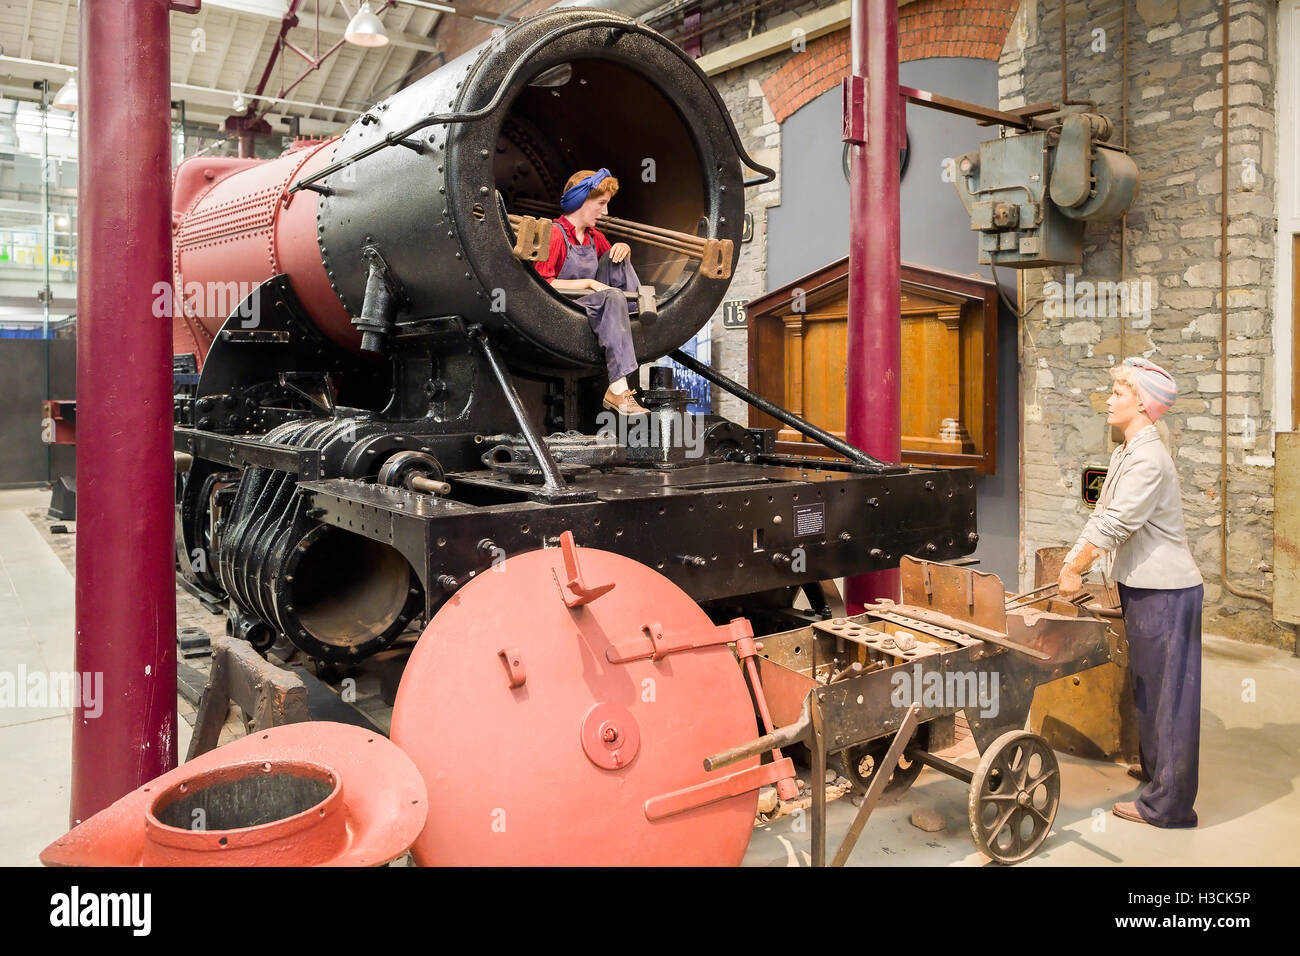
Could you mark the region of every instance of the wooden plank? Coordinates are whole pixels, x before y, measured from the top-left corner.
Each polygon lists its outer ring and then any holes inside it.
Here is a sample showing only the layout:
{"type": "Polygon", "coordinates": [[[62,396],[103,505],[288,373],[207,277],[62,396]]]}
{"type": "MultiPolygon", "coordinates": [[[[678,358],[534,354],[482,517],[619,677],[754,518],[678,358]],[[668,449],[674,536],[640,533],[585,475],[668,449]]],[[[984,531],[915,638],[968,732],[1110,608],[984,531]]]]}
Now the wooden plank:
{"type": "Polygon", "coordinates": [[[1293,351],[1292,368],[1292,423],[1300,422],[1300,374],[1296,374],[1300,367],[1300,297],[1295,291],[1297,280],[1300,276],[1300,235],[1294,235],[1292,255],[1293,260],[1292,285],[1292,347],[1293,351]]]}
{"type": "Polygon", "coordinates": [[[1300,507],[1296,507],[1300,499],[1300,432],[1276,433],[1274,516],[1274,618],[1281,621],[1300,624],[1300,507]]]}

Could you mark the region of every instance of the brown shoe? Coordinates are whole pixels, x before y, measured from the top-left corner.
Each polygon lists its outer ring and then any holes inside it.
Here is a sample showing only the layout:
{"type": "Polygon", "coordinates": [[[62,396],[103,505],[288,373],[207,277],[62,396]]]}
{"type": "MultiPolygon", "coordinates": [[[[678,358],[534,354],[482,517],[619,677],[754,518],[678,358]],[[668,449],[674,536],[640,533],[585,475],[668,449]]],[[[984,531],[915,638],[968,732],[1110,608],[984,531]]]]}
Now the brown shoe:
{"type": "Polygon", "coordinates": [[[1143,771],[1140,764],[1132,764],[1127,767],[1127,774],[1135,779],[1144,782],[1150,782],[1150,779],[1143,771]]]}
{"type": "Polygon", "coordinates": [[[632,389],[616,395],[608,389],[603,398],[604,407],[621,415],[628,416],[648,414],[647,410],[639,404],[632,389]]]}
{"type": "Polygon", "coordinates": [[[1141,815],[1136,806],[1135,802],[1121,802],[1113,805],[1112,812],[1120,818],[1136,822],[1151,825],[1141,815]]]}

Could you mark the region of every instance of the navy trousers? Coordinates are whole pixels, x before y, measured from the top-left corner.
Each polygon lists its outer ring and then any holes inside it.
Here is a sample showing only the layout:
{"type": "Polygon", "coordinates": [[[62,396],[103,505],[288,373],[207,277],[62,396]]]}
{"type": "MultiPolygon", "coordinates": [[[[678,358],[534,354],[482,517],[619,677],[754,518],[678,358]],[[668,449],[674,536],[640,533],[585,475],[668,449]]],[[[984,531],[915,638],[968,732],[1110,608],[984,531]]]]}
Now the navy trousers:
{"type": "Polygon", "coordinates": [[[1198,785],[1201,678],[1201,628],[1204,585],[1178,589],[1136,589],[1119,584],[1139,726],[1141,766],[1149,781],[1135,802],[1139,813],[1148,823],[1165,828],[1194,828],[1198,821],[1194,806],[1198,785]]]}
{"type": "MultiPolygon", "coordinates": [[[[630,258],[617,263],[611,260],[609,252],[603,252],[595,267],[595,280],[611,287],[598,293],[589,293],[576,300],[585,310],[591,327],[604,352],[604,363],[612,381],[627,377],[640,368],[632,341],[632,322],[628,313],[628,301],[620,290],[635,291],[642,286],[630,258]]],[[[586,247],[570,246],[568,258],[575,259],[575,252],[585,251],[586,247]]],[[[577,278],[567,275],[568,261],[565,262],[559,278],[577,278]]]]}

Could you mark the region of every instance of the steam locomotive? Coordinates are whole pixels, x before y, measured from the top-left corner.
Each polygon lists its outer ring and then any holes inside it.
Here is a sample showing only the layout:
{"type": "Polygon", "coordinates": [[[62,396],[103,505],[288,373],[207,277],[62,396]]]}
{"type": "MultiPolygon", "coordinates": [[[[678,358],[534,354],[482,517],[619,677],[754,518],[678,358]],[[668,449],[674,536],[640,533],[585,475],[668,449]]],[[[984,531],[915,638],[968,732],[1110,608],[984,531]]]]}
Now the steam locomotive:
{"type": "MultiPolygon", "coordinates": [[[[912,468],[876,461],[701,365],[698,373],[844,453],[840,461],[774,455],[774,432],[692,412],[666,369],[654,368],[641,400],[651,412],[637,427],[600,428],[604,357],[582,310],[542,281],[519,249],[511,214],[556,201],[574,169],[607,167],[621,177],[617,215],[661,229],[730,243],[725,276],[738,264],[746,187],[774,175],[748,157],[719,94],[691,58],[648,27],[617,13],[556,8],[522,21],[371,108],[337,139],[297,141],[276,160],[193,157],[176,169],[173,202],[176,371],[177,560],[185,586],[226,610],[234,633],[264,648],[283,637],[317,660],[345,665],[382,650],[504,557],[556,545],[566,530],[582,545],[627,556],[669,578],[719,622],[743,614],[761,631],[831,607],[833,578],[896,567],[904,553],[942,560],[969,554],[977,543],[973,470],[912,468]],[[812,611],[793,610],[802,591],[812,611]]],[[[632,259],[643,281],[659,290],[657,320],[632,323],[637,358],[647,364],[678,352],[719,307],[729,283],[685,253],[633,238],[632,259]]]]}

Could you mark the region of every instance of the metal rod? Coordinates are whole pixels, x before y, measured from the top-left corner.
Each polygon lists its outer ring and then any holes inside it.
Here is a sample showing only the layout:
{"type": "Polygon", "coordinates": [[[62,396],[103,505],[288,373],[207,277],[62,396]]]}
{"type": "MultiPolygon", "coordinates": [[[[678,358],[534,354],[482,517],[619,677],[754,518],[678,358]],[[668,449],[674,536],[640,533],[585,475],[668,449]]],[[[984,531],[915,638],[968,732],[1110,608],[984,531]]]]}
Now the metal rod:
{"type": "Polygon", "coordinates": [[[1009,604],[1005,606],[1004,610],[1009,611],[1027,608],[1045,601],[1049,601],[1056,597],[1056,594],[1047,594],[1025,601],[1014,604],[1009,604]]]}
{"type": "Polygon", "coordinates": [[[707,757],[703,761],[704,769],[710,772],[771,750],[789,746],[804,739],[811,724],[809,716],[805,715],[796,722],[777,729],[754,740],[707,757]]]}
{"type": "MultiPolygon", "coordinates": [[[[361,115],[362,111],[324,104],[270,96],[265,94],[260,94],[255,97],[259,101],[265,101],[285,105],[347,113],[354,115],[361,115]]],[[[227,90],[184,83],[174,82],[170,86],[176,89],[202,93],[210,93],[233,97],[249,97],[253,95],[239,91],[227,90]]]]}
{"type": "Polygon", "coordinates": [[[171,283],[170,175],[169,0],[80,0],[79,222],[84,225],[78,286],[78,530],[83,546],[76,549],[76,671],[102,689],[95,713],[80,693],[73,713],[70,818],[75,825],[176,765],[176,614],[175,599],[172,323],[153,313],[155,283],[171,283]],[[131,373],[123,374],[123,363],[129,356],[131,373]]]}
{"type": "MultiPolygon", "coordinates": [[[[706,242],[705,238],[666,228],[610,216],[603,216],[597,226],[606,231],[618,229],[628,229],[687,244],[697,244],[702,248],[706,242]]],[[[521,199],[515,204],[522,208],[539,210],[551,214],[561,214],[559,204],[530,199],[521,199]]]]}
{"type": "Polygon", "coordinates": [[[1059,0],[1059,44],[1061,101],[1062,105],[1069,103],[1067,49],[1067,26],[1066,0],[1059,0]]]}
{"type": "MultiPolygon", "coordinates": [[[[297,24],[296,10],[302,0],[291,0],[279,26],[278,35],[271,51],[256,89],[254,97],[249,101],[244,115],[248,117],[254,116],[260,95],[264,92],[280,53],[281,44],[285,42],[288,31],[297,24]]],[[[317,38],[319,33],[317,25],[317,38]]]]}
{"type": "MultiPolygon", "coordinates": [[[[678,253],[691,258],[702,259],[704,254],[704,246],[702,243],[698,248],[664,239],[657,236],[642,235],[634,230],[621,227],[609,227],[602,223],[602,230],[615,237],[629,239],[678,253]]],[[[508,217],[512,226],[517,227],[525,217],[521,215],[511,213],[508,217]]]]}
{"type": "Polygon", "coordinates": [[[907,758],[921,763],[968,784],[972,781],[974,776],[973,772],[958,765],[933,755],[921,748],[909,748],[904,752],[907,758]]]}
{"type": "Polygon", "coordinates": [[[903,717],[899,730],[872,779],[862,803],[844,839],[836,853],[831,865],[835,867],[843,867],[856,844],[867,821],[886,788],[893,768],[897,766],[905,748],[915,733],[920,704],[913,702],[903,717]]]}
{"type": "Polygon", "coordinates": [[[500,387],[528,445],[543,472],[543,488],[549,491],[560,491],[566,489],[566,484],[548,448],[529,418],[507,372],[489,341],[485,331],[480,325],[472,325],[469,330],[470,337],[477,341],[500,387]]]}
{"type": "Polygon", "coordinates": [[[410,490],[429,495],[445,495],[450,493],[451,487],[448,482],[435,480],[416,475],[408,479],[407,484],[410,490]]]}
{"type": "MultiPolygon", "coordinates": [[[[851,0],[850,46],[852,73],[864,80],[866,143],[850,143],[850,225],[845,406],[845,439],[880,461],[901,462],[901,323],[899,318],[901,226],[899,150],[903,142],[902,115],[906,106],[899,100],[898,63],[898,3],[851,0]]],[[[865,603],[882,597],[898,601],[901,592],[898,568],[847,577],[845,595],[848,612],[857,614],[865,603]]]]}
{"type": "Polygon", "coordinates": [[[900,85],[898,89],[901,96],[909,103],[989,123],[1029,131],[1040,125],[1034,121],[1032,117],[1026,117],[1021,114],[987,108],[976,104],[944,96],[915,88],[900,85]]]}
{"type": "Polygon", "coordinates": [[[1006,600],[1006,604],[1010,604],[1032,595],[1039,594],[1043,592],[1059,586],[1055,581],[1037,588],[1014,595],[1006,600]]]}
{"type": "Polygon", "coordinates": [[[812,734],[812,750],[811,773],[812,799],[811,854],[813,867],[824,867],[826,859],[826,783],[825,778],[827,758],[824,736],[824,721],[818,693],[812,693],[810,707],[812,734]]]}
{"type": "Polygon", "coordinates": [[[714,384],[772,417],[857,463],[878,470],[892,469],[890,465],[874,458],[868,454],[767,400],[678,349],[669,352],[670,358],[714,384]]]}
{"type": "Polygon", "coordinates": [[[1043,592],[1053,592],[1060,587],[1057,583],[1053,583],[1015,596],[1006,602],[1004,609],[1010,610],[1031,605],[1043,600],[1049,600],[1055,594],[1043,592]],[[1028,597],[1031,600],[1023,600],[1028,597]],[[1041,595],[1036,597],[1033,595],[1041,595]]]}
{"type": "Polygon", "coordinates": [[[693,244],[648,233],[632,228],[613,225],[602,228],[609,235],[641,242],[680,252],[696,258],[702,258],[706,248],[705,243],[693,244]]]}
{"type": "MultiPolygon", "coordinates": [[[[51,378],[50,312],[52,295],[51,278],[51,261],[53,249],[51,236],[50,181],[52,170],[50,165],[48,135],[48,116],[50,107],[49,80],[45,78],[39,82],[41,94],[41,200],[43,216],[44,282],[40,297],[42,305],[42,333],[44,357],[43,370],[42,397],[50,400],[51,378]]],[[[52,443],[46,443],[45,450],[46,479],[52,481],[52,443]]]]}

